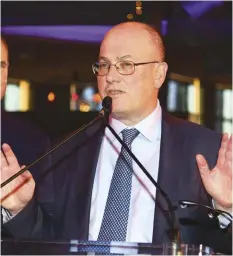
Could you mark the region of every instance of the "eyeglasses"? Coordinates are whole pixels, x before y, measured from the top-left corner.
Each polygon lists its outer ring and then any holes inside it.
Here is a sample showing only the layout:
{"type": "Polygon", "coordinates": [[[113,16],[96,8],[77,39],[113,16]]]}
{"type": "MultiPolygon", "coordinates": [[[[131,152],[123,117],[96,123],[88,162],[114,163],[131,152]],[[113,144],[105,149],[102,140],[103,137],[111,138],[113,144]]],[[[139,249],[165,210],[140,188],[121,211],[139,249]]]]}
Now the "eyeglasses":
{"type": "Polygon", "coordinates": [[[130,75],[134,73],[135,71],[135,66],[143,65],[148,64],[155,63],[159,63],[158,61],[144,62],[139,63],[135,63],[131,61],[120,61],[115,64],[111,64],[108,62],[97,62],[94,64],[92,66],[93,73],[98,76],[103,76],[107,75],[109,71],[111,66],[115,66],[118,73],[122,75],[130,75]]]}

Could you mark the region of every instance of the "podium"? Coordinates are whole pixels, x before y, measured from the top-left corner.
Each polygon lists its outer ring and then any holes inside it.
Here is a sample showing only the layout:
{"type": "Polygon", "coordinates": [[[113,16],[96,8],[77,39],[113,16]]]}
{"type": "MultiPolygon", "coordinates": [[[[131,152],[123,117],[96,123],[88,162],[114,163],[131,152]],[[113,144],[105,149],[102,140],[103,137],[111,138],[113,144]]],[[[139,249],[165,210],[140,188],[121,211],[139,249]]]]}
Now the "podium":
{"type": "Polygon", "coordinates": [[[59,241],[22,241],[3,240],[1,243],[1,254],[4,255],[107,255],[111,254],[120,255],[216,255],[211,248],[201,245],[193,245],[181,244],[178,249],[177,244],[169,244],[155,245],[147,243],[139,243],[117,242],[81,241],[82,240],[59,241]]]}

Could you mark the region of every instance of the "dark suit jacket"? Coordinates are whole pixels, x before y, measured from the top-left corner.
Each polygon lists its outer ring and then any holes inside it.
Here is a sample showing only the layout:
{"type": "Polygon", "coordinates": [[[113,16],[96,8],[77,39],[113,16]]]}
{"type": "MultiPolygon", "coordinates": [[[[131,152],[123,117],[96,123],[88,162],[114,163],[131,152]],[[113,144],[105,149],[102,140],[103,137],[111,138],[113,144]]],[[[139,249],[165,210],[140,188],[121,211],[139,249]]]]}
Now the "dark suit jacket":
{"type": "MultiPolygon", "coordinates": [[[[104,129],[103,122],[98,122],[68,142],[53,155],[53,182],[54,200],[51,201],[52,216],[47,215],[35,198],[16,217],[4,225],[5,230],[20,239],[32,238],[37,239],[53,239],[58,240],[81,239],[88,239],[89,220],[92,190],[95,173],[101,142],[103,137],[104,129]]],[[[206,158],[211,169],[215,165],[221,140],[221,135],[215,132],[192,123],[175,118],[163,112],[162,123],[162,133],[160,159],[158,182],[166,192],[175,206],[178,201],[183,199],[192,200],[202,204],[211,205],[211,199],[204,189],[196,163],[195,157],[197,153],[203,154],[206,158]]],[[[198,208],[178,209],[176,213],[182,235],[182,241],[191,244],[203,244],[211,247],[216,250],[223,252],[229,252],[231,249],[231,238],[229,233],[220,229],[216,220],[210,220],[205,209],[198,208]]],[[[159,192],[157,192],[154,220],[153,243],[158,244],[169,241],[165,231],[169,228],[167,218],[167,213],[161,209],[167,209],[167,206],[159,192]]]]}
{"type": "MultiPolygon", "coordinates": [[[[48,136],[40,130],[28,122],[8,112],[2,111],[1,114],[1,145],[5,143],[9,144],[17,158],[20,165],[29,165],[39,157],[45,153],[51,146],[50,140],[48,136]]],[[[47,175],[45,179],[44,176],[51,163],[50,157],[46,157],[41,161],[30,169],[30,173],[31,172],[35,180],[38,185],[38,189],[36,191],[36,196],[38,200],[46,204],[51,198],[49,198],[52,179],[52,174],[47,175]],[[41,182],[43,179],[43,183],[41,182]]]]}

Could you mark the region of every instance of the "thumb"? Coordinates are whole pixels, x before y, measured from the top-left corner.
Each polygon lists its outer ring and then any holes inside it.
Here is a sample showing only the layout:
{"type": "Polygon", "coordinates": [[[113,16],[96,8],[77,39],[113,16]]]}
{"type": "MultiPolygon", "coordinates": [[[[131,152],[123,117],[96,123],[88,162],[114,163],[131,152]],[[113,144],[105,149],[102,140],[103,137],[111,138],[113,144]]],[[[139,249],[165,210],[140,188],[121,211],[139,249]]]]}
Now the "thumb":
{"type": "Polygon", "coordinates": [[[196,154],[196,159],[197,163],[201,176],[205,176],[209,174],[209,167],[207,162],[203,155],[199,154],[197,156],[196,154]]]}

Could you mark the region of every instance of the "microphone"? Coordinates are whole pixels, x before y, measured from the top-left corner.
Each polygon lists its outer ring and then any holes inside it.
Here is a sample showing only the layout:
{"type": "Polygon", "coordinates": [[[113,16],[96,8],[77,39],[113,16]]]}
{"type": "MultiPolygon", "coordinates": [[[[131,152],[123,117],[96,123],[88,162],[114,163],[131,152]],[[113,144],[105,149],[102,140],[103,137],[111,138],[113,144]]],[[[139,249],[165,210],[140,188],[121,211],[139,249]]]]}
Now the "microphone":
{"type": "Polygon", "coordinates": [[[104,114],[104,119],[106,124],[109,123],[109,117],[112,111],[112,98],[108,96],[107,96],[103,99],[102,103],[104,114]]]}
{"type": "MultiPolygon", "coordinates": [[[[38,158],[33,162],[19,171],[2,183],[1,184],[1,188],[2,188],[27,170],[39,162],[43,159],[48,155],[61,146],[76,135],[83,131],[85,129],[97,122],[98,120],[103,118],[104,117],[105,117],[103,108],[99,113],[97,117],[87,124],[76,130],[69,135],[60,142],[52,147],[52,148],[43,155],[38,158]]],[[[109,101],[107,98],[107,104],[106,104],[109,109],[108,104],[108,100],[109,101]]],[[[105,100],[104,98],[103,102],[105,100]]]]}
{"type": "Polygon", "coordinates": [[[215,209],[212,207],[205,205],[200,204],[189,200],[181,200],[180,199],[179,204],[181,208],[193,207],[193,206],[205,208],[209,210],[209,211],[208,215],[210,219],[216,218],[220,215],[222,216],[232,223],[232,218],[231,214],[225,211],[217,209],[215,209]]]}
{"type": "MultiPolygon", "coordinates": [[[[170,213],[170,220],[172,224],[171,234],[172,236],[172,242],[179,246],[177,249],[179,249],[180,239],[180,232],[176,221],[175,210],[178,208],[175,206],[173,206],[171,201],[167,194],[165,192],[153,178],[148,172],[138,159],[132,152],[128,147],[125,142],[121,139],[115,131],[109,124],[109,122],[105,122],[106,126],[113,134],[119,142],[126,150],[132,158],[137,164],[141,169],[143,172],[156,188],[157,189],[158,189],[165,200],[167,204],[168,208],[168,212],[170,213]]],[[[107,103],[103,109],[103,110],[107,112],[106,115],[109,117],[112,111],[112,98],[111,100],[107,99],[107,103]]],[[[111,97],[107,97],[105,98],[109,98],[111,97]]]]}

